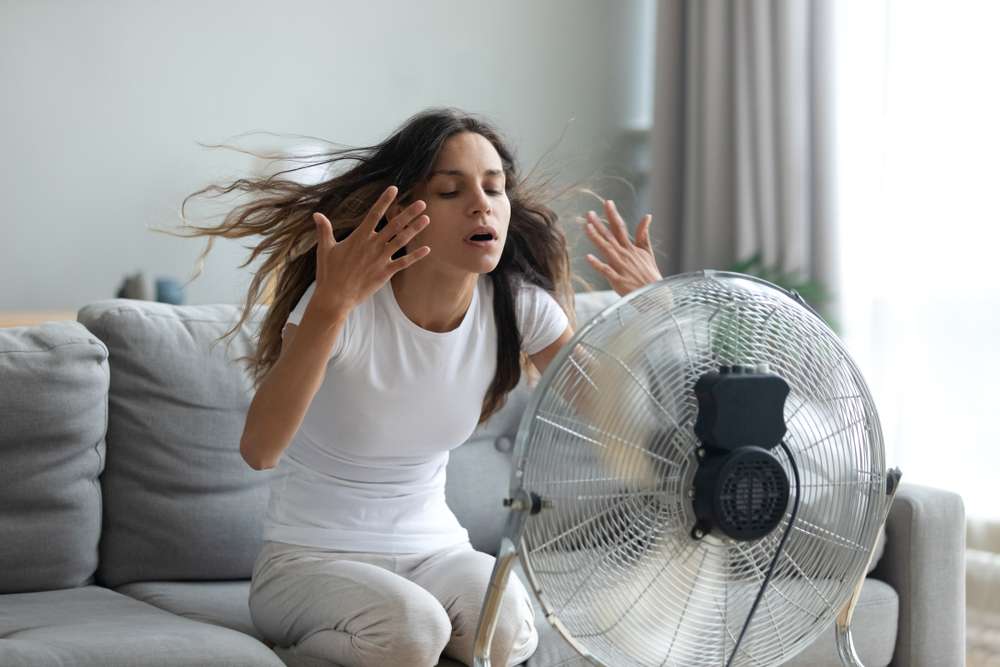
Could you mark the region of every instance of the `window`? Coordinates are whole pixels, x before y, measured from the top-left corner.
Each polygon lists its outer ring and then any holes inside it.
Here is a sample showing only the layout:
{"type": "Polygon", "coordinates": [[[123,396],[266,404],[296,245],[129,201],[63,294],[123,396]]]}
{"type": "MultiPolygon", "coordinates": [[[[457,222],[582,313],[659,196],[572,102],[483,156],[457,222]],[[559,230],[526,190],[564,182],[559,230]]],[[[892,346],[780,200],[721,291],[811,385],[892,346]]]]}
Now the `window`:
{"type": "Polygon", "coordinates": [[[1000,22],[1000,3],[990,0],[847,0],[837,3],[837,89],[838,217],[841,230],[843,337],[867,379],[879,410],[890,465],[899,465],[906,481],[954,490],[963,496],[969,517],[1000,520],[994,471],[1000,469],[1000,293],[996,281],[1000,236],[1000,167],[1000,87],[996,84],[1000,47],[995,31],[1000,22]]]}

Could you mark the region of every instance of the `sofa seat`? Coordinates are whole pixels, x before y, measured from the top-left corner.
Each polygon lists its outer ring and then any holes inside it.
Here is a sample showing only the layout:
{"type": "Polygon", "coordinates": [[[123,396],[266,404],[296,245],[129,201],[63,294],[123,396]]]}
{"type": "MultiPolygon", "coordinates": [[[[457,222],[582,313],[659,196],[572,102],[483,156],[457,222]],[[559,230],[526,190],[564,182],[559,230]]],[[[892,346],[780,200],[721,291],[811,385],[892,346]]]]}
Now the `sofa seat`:
{"type": "Polygon", "coordinates": [[[6,667],[32,667],[40,665],[72,665],[77,667],[180,666],[281,667],[281,661],[259,641],[243,633],[181,617],[98,585],[75,588],[1,595],[0,601],[0,663],[6,667]]]}
{"type": "Polygon", "coordinates": [[[190,619],[235,630],[264,641],[252,621],[248,604],[250,580],[230,581],[176,582],[151,581],[127,584],[117,587],[116,591],[159,608],[190,619]]]}

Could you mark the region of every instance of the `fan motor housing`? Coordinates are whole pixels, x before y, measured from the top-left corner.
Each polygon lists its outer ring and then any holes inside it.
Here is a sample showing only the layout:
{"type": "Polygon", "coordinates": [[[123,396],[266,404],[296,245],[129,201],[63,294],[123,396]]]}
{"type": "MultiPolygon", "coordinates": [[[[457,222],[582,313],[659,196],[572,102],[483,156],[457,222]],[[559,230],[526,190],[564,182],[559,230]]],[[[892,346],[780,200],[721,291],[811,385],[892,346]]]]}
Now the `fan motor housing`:
{"type": "Polygon", "coordinates": [[[788,476],[780,462],[769,450],[778,446],[785,434],[784,405],[790,387],[780,376],[766,372],[755,372],[751,366],[724,366],[717,372],[705,373],[694,386],[700,408],[694,430],[702,445],[699,454],[699,465],[694,477],[693,505],[697,522],[691,534],[697,539],[715,529],[731,538],[742,541],[758,539],[767,535],[780,523],[788,504],[790,489],[788,476]]]}
{"type": "Polygon", "coordinates": [[[777,458],[763,448],[749,446],[721,455],[706,457],[696,473],[694,507],[703,533],[715,527],[727,536],[740,541],[758,539],[767,535],[779,524],[787,506],[790,489],[788,477],[777,458]]]}

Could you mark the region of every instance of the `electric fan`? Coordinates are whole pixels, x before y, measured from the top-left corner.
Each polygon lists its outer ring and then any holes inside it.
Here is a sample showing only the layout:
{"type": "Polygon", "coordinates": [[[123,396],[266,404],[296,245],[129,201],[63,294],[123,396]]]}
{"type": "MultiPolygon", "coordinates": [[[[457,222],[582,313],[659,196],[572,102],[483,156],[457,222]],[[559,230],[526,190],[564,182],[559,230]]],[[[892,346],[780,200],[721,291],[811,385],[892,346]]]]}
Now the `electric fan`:
{"type": "Polygon", "coordinates": [[[850,617],[899,480],[899,470],[886,470],[880,424],[867,385],[839,339],[797,294],[747,275],[707,270],[670,277],[629,294],[582,326],[545,371],[520,422],[514,452],[508,520],[477,631],[475,667],[489,667],[489,652],[501,598],[515,557],[519,557],[531,587],[552,626],[590,663],[609,666],[775,665],[788,661],[835,621],[838,648],[843,664],[860,666],[850,635],[850,617]]]}

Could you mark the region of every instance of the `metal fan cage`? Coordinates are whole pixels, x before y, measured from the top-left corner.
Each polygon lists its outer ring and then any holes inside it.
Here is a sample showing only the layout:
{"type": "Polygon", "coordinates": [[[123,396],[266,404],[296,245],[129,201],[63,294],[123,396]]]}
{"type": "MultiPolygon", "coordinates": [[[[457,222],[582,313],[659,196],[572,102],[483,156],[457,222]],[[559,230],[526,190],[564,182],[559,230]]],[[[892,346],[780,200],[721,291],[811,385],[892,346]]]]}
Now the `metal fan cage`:
{"type": "MultiPolygon", "coordinates": [[[[510,490],[533,492],[545,499],[545,509],[527,518],[517,544],[524,571],[551,623],[584,655],[604,665],[721,665],[728,660],[789,519],[795,488],[778,528],[759,540],[737,542],[713,533],[699,540],[690,534],[695,521],[690,496],[699,446],[693,427],[699,407],[692,388],[700,376],[723,365],[764,364],[792,387],[785,405],[786,443],[793,453],[801,476],[800,508],[782,555],[732,665],[778,665],[803,649],[831,624],[863,574],[882,524],[886,474],[881,430],[869,391],[842,343],[820,318],[781,288],[742,274],[706,271],[675,276],[634,292],[593,318],[558,355],[536,389],[519,428],[510,490]]],[[[773,451],[792,480],[788,461],[780,448],[773,451]]]]}

